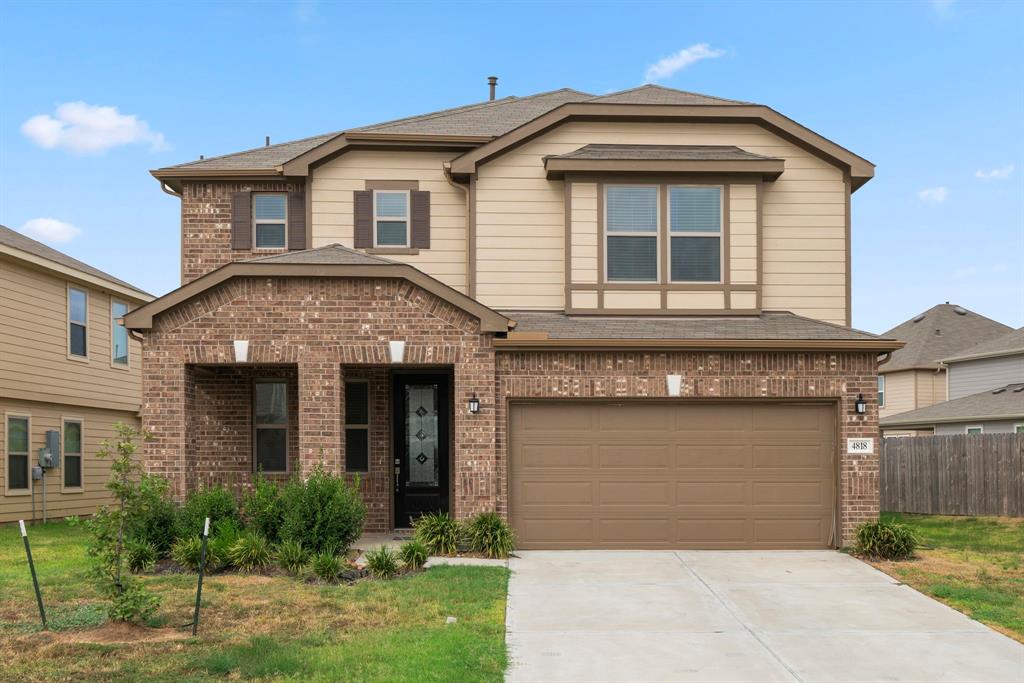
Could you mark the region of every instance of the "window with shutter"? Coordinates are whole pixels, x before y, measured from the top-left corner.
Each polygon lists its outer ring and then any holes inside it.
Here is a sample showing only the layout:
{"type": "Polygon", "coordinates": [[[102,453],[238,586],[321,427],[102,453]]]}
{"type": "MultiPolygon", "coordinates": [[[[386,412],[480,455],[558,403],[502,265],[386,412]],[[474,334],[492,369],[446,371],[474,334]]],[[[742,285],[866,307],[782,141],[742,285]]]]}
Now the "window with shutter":
{"type": "Polygon", "coordinates": [[[287,245],[287,206],[286,195],[282,193],[253,193],[253,214],[255,245],[256,249],[284,249],[287,245]]]}
{"type": "Polygon", "coordinates": [[[374,246],[383,247],[409,247],[409,214],[410,202],[409,191],[374,190],[374,246]]]}

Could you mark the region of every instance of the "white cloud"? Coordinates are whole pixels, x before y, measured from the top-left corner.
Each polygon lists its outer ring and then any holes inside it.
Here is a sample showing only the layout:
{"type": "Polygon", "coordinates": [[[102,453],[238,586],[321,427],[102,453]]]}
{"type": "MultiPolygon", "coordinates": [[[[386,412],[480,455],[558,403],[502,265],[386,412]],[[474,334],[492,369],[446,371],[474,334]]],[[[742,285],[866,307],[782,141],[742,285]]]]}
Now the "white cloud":
{"type": "Polygon", "coordinates": [[[69,242],[81,234],[81,229],[69,223],[52,218],[45,217],[32,219],[23,224],[19,229],[20,232],[34,239],[45,242],[60,244],[69,242]]]}
{"type": "Polygon", "coordinates": [[[948,188],[942,186],[938,187],[926,188],[917,193],[920,200],[928,204],[934,205],[943,203],[947,199],[948,193],[948,188]]]}
{"type": "Polygon", "coordinates": [[[681,70],[701,60],[717,58],[726,54],[725,50],[711,48],[708,43],[699,43],[683,49],[672,55],[663,58],[646,68],[645,81],[650,82],[666,79],[681,70]]]}
{"type": "Polygon", "coordinates": [[[1002,167],[992,169],[987,171],[980,169],[975,172],[976,178],[984,180],[999,180],[1008,178],[1011,175],[1015,168],[1014,164],[1009,164],[1002,167]]]}
{"type": "Polygon", "coordinates": [[[163,134],[151,130],[147,122],[134,115],[121,114],[116,107],[91,105],[81,101],[63,103],[56,108],[55,115],[41,114],[28,119],[21,126],[22,133],[37,145],[46,149],[64,149],[77,153],[98,153],[117,146],[132,144],[149,144],[151,151],[163,150],[168,148],[163,134]]]}
{"type": "Polygon", "coordinates": [[[954,12],[954,5],[957,0],[929,0],[929,4],[936,15],[942,19],[947,19],[953,16],[954,12]]]}

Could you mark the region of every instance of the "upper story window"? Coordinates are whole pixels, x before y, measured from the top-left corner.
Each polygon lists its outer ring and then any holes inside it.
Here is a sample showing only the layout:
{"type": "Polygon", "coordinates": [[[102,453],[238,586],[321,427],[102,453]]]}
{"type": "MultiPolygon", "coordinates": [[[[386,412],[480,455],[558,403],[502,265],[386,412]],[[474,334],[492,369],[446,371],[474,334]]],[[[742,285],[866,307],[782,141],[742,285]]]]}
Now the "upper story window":
{"type": "Polygon", "coordinates": [[[85,290],[70,286],[68,286],[68,351],[71,356],[87,358],[88,295],[85,290]]]}
{"type": "Polygon", "coordinates": [[[885,375],[878,375],[878,407],[885,407],[885,375]]]}
{"type": "Polygon", "coordinates": [[[373,195],[374,201],[374,245],[382,247],[409,247],[409,191],[392,191],[376,190],[373,195]]]}
{"type": "Polygon", "coordinates": [[[721,245],[722,219],[722,191],[721,187],[701,186],[672,186],[668,188],[669,198],[670,268],[671,282],[692,282],[715,283],[721,281],[722,264],[721,245]]]}
{"type": "Polygon", "coordinates": [[[659,223],[658,190],[657,186],[608,186],[606,192],[605,202],[606,230],[606,269],[608,282],[657,282],[659,278],[658,255],[658,229],[659,223]]]}
{"type": "Polygon", "coordinates": [[[253,193],[253,201],[254,243],[256,249],[282,249],[287,247],[287,232],[286,207],[287,199],[285,193],[253,193]]]}
{"type": "Polygon", "coordinates": [[[124,326],[118,323],[118,319],[123,318],[128,312],[128,305],[122,301],[111,300],[111,344],[112,354],[111,361],[115,365],[127,368],[129,361],[128,338],[128,331],[124,326]]]}

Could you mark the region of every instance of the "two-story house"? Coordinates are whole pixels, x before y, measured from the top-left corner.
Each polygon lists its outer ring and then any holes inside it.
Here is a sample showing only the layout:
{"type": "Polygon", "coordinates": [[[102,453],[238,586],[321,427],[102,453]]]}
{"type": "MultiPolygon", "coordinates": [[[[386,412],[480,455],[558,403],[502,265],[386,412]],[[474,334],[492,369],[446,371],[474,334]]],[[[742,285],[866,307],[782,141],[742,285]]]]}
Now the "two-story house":
{"type": "Polygon", "coordinates": [[[154,298],[140,289],[10,229],[0,225],[0,449],[0,522],[91,514],[111,497],[106,487],[110,464],[95,457],[103,440],[115,437],[114,423],[122,422],[138,426],[141,400],[141,346],[118,321],[130,310],[154,298]],[[57,432],[60,452],[59,467],[41,469],[39,480],[33,479],[33,467],[38,464],[38,450],[46,445],[46,432],[57,432]]]}
{"type": "Polygon", "coordinates": [[[146,445],[147,468],[171,478],[177,497],[207,481],[247,481],[257,469],[274,478],[306,473],[317,465],[359,476],[372,530],[402,528],[423,511],[447,510],[459,518],[492,509],[510,518],[523,548],[815,548],[850,543],[855,526],[878,513],[877,357],[902,344],[850,328],[850,195],[873,177],[873,164],[768,107],[649,85],[600,97],[566,89],[525,97],[509,97],[160,169],[152,173],[182,203],[182,287],[128,314],[126,325],[143,336],[143,423],[156,437],[146,445]]]}

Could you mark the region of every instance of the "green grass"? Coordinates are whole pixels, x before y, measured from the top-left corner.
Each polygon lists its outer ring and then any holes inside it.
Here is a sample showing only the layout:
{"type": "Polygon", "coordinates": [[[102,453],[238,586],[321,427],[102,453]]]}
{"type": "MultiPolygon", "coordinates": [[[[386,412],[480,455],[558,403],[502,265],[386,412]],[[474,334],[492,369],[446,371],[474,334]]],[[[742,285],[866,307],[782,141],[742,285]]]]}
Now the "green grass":
{"type": "Polygon", "coordinates": [[[50,633],[39,633],[38,616],[18,528],[0,527],[0,653],[6,676],[25,681],[110,681],[133,680],[188,682],[228,678],[267,681],[448,681],[501,681],[505,667],[504,610],[508,571],[497,567],[441,567],[390,581],[365,581],[349,587],[309,584],[293,578],[224,574],[209,576],[205,582],[200,638],[180,638],[176,626],[190,621],[195,592],[195,575],[168,575],[145,577],[146,584],[165,600],[155,620],[169,626],[159,629],[129,629],[106,622],[105,605],[90,580],[85,531],[61,522],[29,530],[52,629],[50,633]],[[457,617],[457,623],[446,624],[447,616],[457,617]]]}
{"type": "Polygon", "coordinates": [[[911,527],[922,543],[917,559],[906,562],[876,563],[880,568],[904,582],[995,628],[1024,643],[1024,520],[992,517],[954,517],[884,513],[883,518],[904,523],[911,527]]]}

